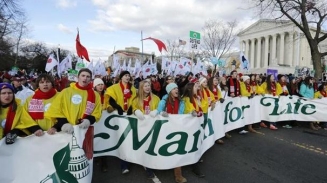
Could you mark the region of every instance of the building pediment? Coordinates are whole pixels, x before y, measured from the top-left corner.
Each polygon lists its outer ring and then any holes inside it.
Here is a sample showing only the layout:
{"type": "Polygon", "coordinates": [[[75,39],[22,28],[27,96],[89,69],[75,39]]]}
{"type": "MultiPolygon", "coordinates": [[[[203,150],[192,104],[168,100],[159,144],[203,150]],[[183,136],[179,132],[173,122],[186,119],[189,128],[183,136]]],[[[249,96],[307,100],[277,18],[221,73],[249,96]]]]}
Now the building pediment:
{"type": "Polygon", "coordinates": [[[261,19],[244,30],[239,33],[238,36],[240,37],[244,35],[247,35],[256,33],[268,30],[276,29],[280,29],[282,27],[293,26],[293,24],[291,21],[287,20],[275,20],[261,19]]]}

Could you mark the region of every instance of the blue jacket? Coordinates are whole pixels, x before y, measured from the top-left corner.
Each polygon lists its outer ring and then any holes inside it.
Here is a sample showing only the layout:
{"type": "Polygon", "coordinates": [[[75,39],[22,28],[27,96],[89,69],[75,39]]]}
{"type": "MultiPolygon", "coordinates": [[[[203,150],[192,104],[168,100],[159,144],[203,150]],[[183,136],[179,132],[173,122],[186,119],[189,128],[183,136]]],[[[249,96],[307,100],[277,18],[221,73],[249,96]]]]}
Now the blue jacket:
{"type": "MultiPolygon", "coordinates": [[[[166,104],[168,96],[168,94],[166,94],[166,95],[162,97],[161,101],[159,102],[158,107],[157,109],[159,114],[163,111],[166,111],[166,104]]],[[[184,114],[185,108],[185,104],[183,100],[180,100],[178,112],[178,114],[184,114]]]]}
{"type": "Polygon", "coordinates": [[[300,87],[300,89],[299,94],[306,98],[313,99],[314,97],[314,90],[313,85],[310,89],[307,85],[306,86],[303,82],[300,87]]]}

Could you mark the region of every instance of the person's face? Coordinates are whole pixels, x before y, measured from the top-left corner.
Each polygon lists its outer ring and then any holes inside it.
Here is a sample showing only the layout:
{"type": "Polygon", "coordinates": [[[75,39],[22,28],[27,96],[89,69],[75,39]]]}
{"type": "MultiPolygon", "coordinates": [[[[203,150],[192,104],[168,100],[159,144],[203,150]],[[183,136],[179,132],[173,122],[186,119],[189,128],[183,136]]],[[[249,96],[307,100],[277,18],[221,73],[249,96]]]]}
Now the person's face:
{"type": "Polygon", "coordinates": [[[101,83],[95,86],[96,90],[96,91],[101,92],[104,90],[104,84],[101,83]]]}
{"type": "Polygon", "coordinates": [[[49,80],[45,80],[45,78],[42,78],[39,83],[39,89],[43,92],[45,93],[48,92],[51,88],[52,90],[52,86],[53,87],[51,82],[49,80]]]}
{"type": "Polygon", "coordinates": [[[13,84],[15,88],[17,88],[21,86],[22,85],[20,80],[18,81],[15,80],[14,82],[13,80],[13,84]]]}
{"type": "Polygon", "coordinates": [[[130,80],[130,75],[129,74],[125,74],[122,78],[122,82],[124,83],[128,83],[130,80]]]}
{"type": "Polygon", "coordinates": [[[282,76],[281,79],[282,82],[286,82],[286,77],[284,76],[282,76]]]}
{"type": "Polygon", "coordinates": [[[232,77],[233,78],[237,78],[238,75],[237,72],[233,72],[232,77]]]}
{"type": "Polygon", "coordinates": [[[255,80],[255,76],[253,74],[251,77],[252,82],[253,81],[255,80]]]}
{"type": "Polygon", "coordinates": [[[260,78],[259,74],[258,76],[257,74],[255,77],[256,80],[259,80],[260,78]]]}
{"type": "Polygon", "coordinates": [[[272,82],[276,81],[275,80],[274,76],[272,75],[271,74],[270,81],[272,82]]]}
{"type": "Polygon", "coordinates": [[[207,86],[207,80],[204,80],[201,85],[202,87],[206,88],[207,86]]]}
{"type": "Polygon", "coordinates": [[[250,79],[246,79],[248,80],[244,81],[247,85],[248,84],[250,83],[250,79]]]}
{"type": "Polygon", "coordinates": [[[309,80],[310,84],[313,84],[313,79],[311,79],[309,80]]]}
{"type": "Polygon", "coordinates": [[[143,86],[143,90],[145,94],[149,94],[151,91],[151,87],[150,83],[146,82],[143,86]]]}
{"type": "Polygon", "coordinates": [[[151,77],[151,80],[154,81],[157,79],[155,77],[151,77]]]}
{"type": "Polygon", "coordinates": [[[292,79],[292,83],[295,84],[296,83],[296,79],[292,79]]]}
{"type": "Polygon", "coordinates": [[[166,81],[168,83],[166,84],[173,83],[174,82],[173,77],[169,76],[171,77],[168,77],[166,81]]]}
{"type": "Polygon", "coordinates": [[[90,83],[91,79],[91,75],[87,72],[81,72],[79,76],[78,77],[78,83],[81,87],[85,87],[86,86],[90,83]]]}
{"type": "Polygon", "coordinates": [[[1,90],[0,95],[0,101],[2,105],[5,105],[11,103],[13,99],[14,95],[14,93],[9,88],[5,88],[1,90]]]}
{"type": "Polygon", "coordinates": [[[24,79],[22,80],[21,81],[22,86],[23,85],[28,81],[24,79]]]}
{"type": "Polygon", "coordinates": [[[177,87],[172,90],[171,91],[171,95],[174,97],[178,97],[178,88],[177,87]]]}
{"type": "Polygon", "coordinates": [[[323,87],[323,91],[327,91],[327,86],[325,84],[323,87]]]}
{"type": "Polygon", "coordinates": [[[213,81],[213,85],[216,86],[220,83],[219,82],[217,78],[214,78],[213,81]]]}
{"type": "Polygon", "coordinates": [[[226,85],[226,78],[223,77],[221,81],[222,84],[225,85],[226,85]]]}
{"type": "Polygon", "coordinates": [[[195,94],[199,91],[197,90],[200,90],[200,83],[199,82],[195,82],[194,85],[193,89],[193,93],[195,94]]]}

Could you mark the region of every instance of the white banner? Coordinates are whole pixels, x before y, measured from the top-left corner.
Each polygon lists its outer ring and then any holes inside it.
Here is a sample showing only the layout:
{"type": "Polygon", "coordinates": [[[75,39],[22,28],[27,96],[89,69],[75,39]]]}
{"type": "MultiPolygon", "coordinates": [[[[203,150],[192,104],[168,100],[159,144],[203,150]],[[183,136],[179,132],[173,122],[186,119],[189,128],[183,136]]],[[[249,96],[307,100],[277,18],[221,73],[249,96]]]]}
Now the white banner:
{"type": "Polygon", "coordinates": [[[159,116],[154,119],[147,115],[145,120],[139,120],[132,116],[128,116],[110,115],[105,111],[99,123],[95,125],[95,129],[94,150],[95,156],[115,156],[127,161],[143,165],[150,168],[157,169],[167,169],[190,164],[197,162],[200,158],[202,154],[214,144],[215,140],[224,136],[225,132],[264,120],[274,122],[291,120],[306,121],[326,121],[324,113],[327,109],[327,99],[323,99],[309,100],[297,97],[275,97],[267,95],[265,97],[259,96],[249,99],[245,97],[233,98],[229,98],[223,103],[217,103],[214,111],[210,111],[208,115],[208,119],[205,123],[203,118],[193,117],[189,114],[179,115],[171,115],[167,118],[159,116]]]}
{"type": "Polygon", "coordinates": [[[50,135],[46,134],[40,137],[32,136],[17,139],[15,143],[11,145],[6,145],[4,138],[0,142],[0,163],[2,166],[0,173],[0,182],[5,183],[53,183],[61,183],[65,182],[74,183],[90,183],[92,179],[93,169],[93,156],[92,147],[85,147],[93,144],[88,141],[84,141],[84,137],[91,137],[88,135],[93,134],[93,127],[88,130],[88,131],[80,129],[78,126],[74,126],[74,135],[71,135],[63,133],[57,133],[54,135],[50,135]],[[86,153],[83,152],[85,148],[86,153]]]}
{"type": "Polygon", "coordinates": [[[215,140],[224,136],[225,132],[264,120],[273,122],[289,120],[308,121],[326,121],[325,113],[327,109],[327,98],[311,100],[296,97],[275,97],[266,95],[265,97],[257,96],[252,99],[244,97],[234,98],[227,98],[224,103],[217,103],[215,109],[208,114],[208,120],[204,121],[204,117],[193,117],[189,114],[177,115],[171,115],[167,118],[158,115],[155,119],[145,115],[145,120],[139,120],[133,116],[120,116],[116,114],[109,114],[104,111],[100,122],[94,125],[94,142],[92,139],[93,126],[87,132],[75,127],[74,136],[62,133],[51,135],[46,134],[41,137],[30,136],[18,139],[13,145],[6,145],[3,138],[0,142],[0,164],[4,165],[0,172],[0,182],[12,183],[31,182],[47,183],[65,181],[71,183],[77,182],[82,183],[90,183],[92,178],[93,156],[91,147],[94,143],[94,156],[115,156],[127,161],[139,164],[154,169],[168,169],[197,162],[204,152],[214,144],[215,140]],[[91,140],[84,141],[84,137],[91,140]]]}

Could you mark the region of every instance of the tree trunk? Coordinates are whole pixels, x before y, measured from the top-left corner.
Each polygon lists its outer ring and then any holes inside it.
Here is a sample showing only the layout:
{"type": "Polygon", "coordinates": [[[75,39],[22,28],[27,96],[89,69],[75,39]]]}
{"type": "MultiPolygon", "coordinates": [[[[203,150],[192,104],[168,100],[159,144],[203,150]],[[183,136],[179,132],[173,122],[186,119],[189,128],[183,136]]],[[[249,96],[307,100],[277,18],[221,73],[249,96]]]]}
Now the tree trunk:
{"type": "Polygon", "coordinates": [[[314,50],[316,49],[311,49],[312,60],[313,62],[313,67],[315,71],[315,78],[321,78],[322,76],[322,68],[321,59],[321,55],[318,49],[314,50]]]}

